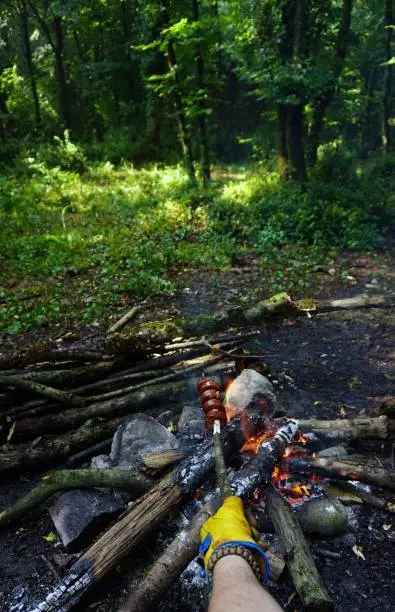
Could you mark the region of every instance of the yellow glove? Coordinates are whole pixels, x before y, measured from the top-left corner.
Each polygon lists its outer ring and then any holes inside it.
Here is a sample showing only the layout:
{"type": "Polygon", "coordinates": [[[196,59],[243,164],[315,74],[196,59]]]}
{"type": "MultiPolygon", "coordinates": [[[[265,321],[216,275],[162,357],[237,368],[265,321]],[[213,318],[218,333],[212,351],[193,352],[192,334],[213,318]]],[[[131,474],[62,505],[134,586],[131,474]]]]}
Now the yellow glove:
{"type": "Polygon", "coordinates": [[[269,562],[262,547],[257,544],[253,537],[252,529],[245,517],[243,503],[240,497],[232,496],[226,498],[217,513],[206,521],[200,530],[201,543],[199,547],[199,557],[204,561],[204,565],[207,575],[211,572],[215,564],[219,559],[228,554],[234,554],[242,556],[249,562],[255,573],[260,573],[263,583],[267,582],[269,571],[269,562]]]}

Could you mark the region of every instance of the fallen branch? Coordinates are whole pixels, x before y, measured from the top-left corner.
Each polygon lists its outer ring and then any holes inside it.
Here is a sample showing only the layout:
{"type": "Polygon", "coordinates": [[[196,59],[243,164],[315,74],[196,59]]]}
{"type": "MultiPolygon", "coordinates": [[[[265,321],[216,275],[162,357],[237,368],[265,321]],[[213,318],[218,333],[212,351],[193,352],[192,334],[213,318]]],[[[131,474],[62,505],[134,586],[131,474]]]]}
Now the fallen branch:
{"type": "Polygon", "coordinates": [[[377,487],[381,487],[389,490],[395,493],[395,472],[383,468],[378,466],[371,466],[367,464],[356,463],[351,461],[320,458],[308,460],[290,458],[285,462],[291,471],[315,472],[330,477],[334,477],[347,480],[353,480],[363,482],[377,487]]]}
{"type": "Polygon", "coordinates": [[[158,385],[153,385],[149,388],[130,393],[118,399],[95,403],[81,408],[74,408],[52,415],[35,418],[28,418],[15,421],[14,436],[33,437],[39,435],[61,431],[77,427],[89,418],[123,415],[130,412],[136,412],[148,406],[162,401],[167,400],[181,392],[186,388],[186,383],[182,381],[158,385]]]}
{"type": "Polygon", "coordinates": [[[315,419],[308,419],[299,421],[301,429],[306,432],[312,432],[318,435],[322,435],[330,438],[350,440],[361,439],[387,439],[395,430],[395,422],[383,415],[378,417],[359,417],[352,419],[321,420],[315,419]]]}
{"type": "MultiPolygon", "coordinates": [[[[30,612],[37,612],[44,608],[48,612],[61,609],[66,610],[77,604],[86,592],[126,556],[130,554],[149,532],[160,525],[171,511],[179,507],[183,500],[191,496],[195,490],[205,482],[214,469],[214,455],[211,440],[199,445],[195,453],[183,461],[181,465],[143,496],[108,530],[90,547],[70,569],[63,581],[46,597],[45,601],[30,612]]],[[[228,457],[240,448],[245,440],[240,417],[236,417],[224,428],[221,434],[225,457],[228,457]]],[[[254,414],[248,418],[251,430],[255,431],[263,425],[262,416],[254,414]]]]}
{"type": "MultiPolygon", "coordinates": [[[[395,513],[395,497],[391,496],[387,493],[385,493],[385,497],[376,495],[369,492],[349,481],[342,481],[334,480],[336,487],[348,493],[355,495],[357,501],[358,499],[365,503],[386,511],[391,513],[395,513]]],[[[341,497],[339,501],[343,501],[341,497]]]]}
{"type": "Polygon", "coordinates": [[[296,589],[306,612],[320,612],[333,610],[333,603],[323,584],[312,557],[307,543],[295,514],[271,484],[265,489],[265,495],[267,510],[285,550],[285,558],[296,589]]]}
{"type": "Polygon", "coordinates": [[[193,365],[181,368],[177,371],[158,377],[153,380],[149,380],[133,386],[122,388],[105,394],[93,396],[87,398],[89,402],[94,402],[103,401],[121,396],[133,392],[151,385],[166,383],[200,370],[202,369],[203,365],[213,365],[223,360],[222,356],[209,355],[202,360],[193,365]]]}
{"type": "Polygon", "coordinates": [[[134,497],[138,497],[150,489],[155,480],[137,471],[119,468],[95,469],[61,470],[43,476],[39,484],[14,504],[0,513],[0,527],[9,524],[60,490],[68,490],[99,487],[106,488],[112,488],[129,491],[134,497]]]}
{"type": "MultiPolygon", "coordinates": [[[[200,530],[205,521],[215,512],[218,505],[219,498],[208,501],[195,517],[187,528],[179,532],[155,563],[138,586],[134,587],[124,605],[120,608],[119,612],[137,612],[146,611],[157,608],[157,604],[186,567],[196,556],[200,539],[200,530]]],[[[262,444],[257,455],[253,458],[248,466],[240,470],[231,483],[232,491],[246,500],[256,488],[263,483],[270,481],[274,465],[279,458],[283,445],[287,445],[295,437],[298,427],[296,422],[292,421],[277,432],[273,439],[262,444]]]]}
{"type": "Polygon", "coordinates": [[[6,376],[0,375],[0,386],[21,388],[30,392],[31,393],[43,396],[71,406],[80,407],[85,405],[85,400],[77,395],[66,391],[62,391],[49,386],[19,377],[13,376],[6,376]]]}
{"type": "Polygon", "coordinates": [[[103,440],[113,434],[121,422],[123,418],[117,418],[106,421],[99,419],[94,419],[86,421],[79,429],[69,432],[58,438],[50,439],[46,438],[42,438],[38,444],[33,447],[25,447],[10,451],[0,453],[0,474],[15,473],[22,470],[30,470],[39,466],[49,465],[83,449],[93,444],[93,442],[103,440]]]}
{"type": "Polygon", "coordinates": [[[136,305],[131,309],[122,317],[117,321],[108,329],[107,334],[112,334],[119,331],[129,323],[136,315],[142,311],[142,307],[140,305],[136,305]]]}

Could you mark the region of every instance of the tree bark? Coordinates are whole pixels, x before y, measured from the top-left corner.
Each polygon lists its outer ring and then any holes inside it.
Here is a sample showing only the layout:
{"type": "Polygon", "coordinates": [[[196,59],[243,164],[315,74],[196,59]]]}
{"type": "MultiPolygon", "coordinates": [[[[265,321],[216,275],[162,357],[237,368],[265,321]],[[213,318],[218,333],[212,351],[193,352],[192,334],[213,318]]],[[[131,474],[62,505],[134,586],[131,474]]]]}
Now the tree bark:
{"type": "Polygon", "coordinates": [[[32,95],[35,113],[36,126],[40,126],[41,122],[41,116],[40,105],[37,87],[36,74],[32,58],[32,54],[30,41],[28,15],[26,0],[20,0],[20,14],[22,35],[26,64],[29,76],[32,95]]]}
{"type": "MultiPolygon", "coordinates": [[[[389,63],[385,68],[383,98],[383,132],[382,136],[384,153],[388,154],[390,152],[392,144],[390,119],[392,115],[392,78],[393,66],[389,63]]],[[[392,0],[384,0],[384,25],[386,29],[385,32],[385,54],[387,62],[392,59],[392,37],[394,24],[393,21],[393,13],[392,0]]]]}
{"type": "MultiPolygon", "coordinates": [[[[67,610],[78,602],[89,589],[120,562],[124,557],[132,552],[148,533],[159,526],[171,512],[180,506],[181,502],[191,496],[198,487],[202,485],[214,469],[214,455],[211,440],[199,445],[195,453],[183,461],[177,468],[130,508],[124,514],[115,524],[100,537],[72,567],[62,582],[46,597],[45,602],[49,607],[47,611],[63,609],[67,610]]],[[[243,419],[236,417],[224,428],[221,434],[225,457],[228,458],[242,446],[245,440],[243,426],[246,420],[246,414],[243,419]]],[[[256,414],[248,416],[248,423],[252,431],[256,431],[264,425],[261,416],[256,414]]],[[[40,611],[43,601],[36,609],[40,611]]]]}
{"type": "Polygon", "coordinates": [[[305,182],[307,179],[305,159],[304,137],[304,109],[301,103],[296,105],[288,105],[287,110],[287,135],[288,157],[288,178],[296,182],[301,183],[305,182]]]}
{"type": "Polygon", "coordinates": [[[352,419],[323,420],[313,419],[300,420],[299,423],[302,430],[306,432],[312,432],[319,435],[346,440],[369,439],[386,439],[390,437],[395,430],[395,421],[390,420],[386,415],[376,417],[360,417],[352,419]]]}
{"type": "MultiPolygon", "coordinates": [[[[206,503],[194,518],[189,526],[178,534],[151,568],[143,580],[130,594],[127,600],[118,612],[138,612],[156,609],[157,604],[173,583],[196,555],[200,539],[200,530],[205,521],[215,512],[218,505],[219,497],[206,503]]],[[[231,486],[235,493],[246,500],[258,486],[265,482],[270,481],[275,463],[277,462],[284,444],[291,442],[297,431],[297,422],[290,422],[289,427],[281,428],[272,440],[264,442],[250,464],[238,472],[231,482],[231,486]]]]}
{"type": "Polygon", "coordinates": [[[294,513],[271,484],[265,490],[265,496],[268,513],[285,550],[286,562],[296,589],[302,602],[304,609],[308,612],[320,612],[333,610],[334,606],[330,597],[323,584],[312,557],[306,540],[294,513]]]}
{"type": "Polygon", "coordinates": [[[62,491],[89,488],[113,488],[128,491],[136,498],[151,488],[154,483],[153,479],[137,471],[123,468],[112,468],[110,469],[84,469],[56,471],[43,476],[39,484],[34,487],[30,492],[18,500],[11,506],[0,512],[0,527],[9,524],[25,514],[58,491],[62,491]]]}
{"type": "Polygon", "coordinates": [[[324,123],[325,114],[333,99],[335,94],[339,78],[343,69],[348,47],[349,35],[350,35],[353,0],[343,0],[338,33],[334,51],[334,61],[332,69],[331,84],[318,94],[313,101],[313,113],[309,131],[308,140],[307,158],[310,166],[314,166],[317,160],[317,154],[320,137],[324,123]]]}
{"type": "Polygon", "coordinates": [[[55,16],[53,22],[56,43],[55,48],[56,71],[58,80],[59,90],[59,100],[61,117],[65,128],[70,130],[71,124],[71,114],[70,105],[69,86],[67,80],[64,59],[64,35],[62,19],[60,16],[55,16]]]}

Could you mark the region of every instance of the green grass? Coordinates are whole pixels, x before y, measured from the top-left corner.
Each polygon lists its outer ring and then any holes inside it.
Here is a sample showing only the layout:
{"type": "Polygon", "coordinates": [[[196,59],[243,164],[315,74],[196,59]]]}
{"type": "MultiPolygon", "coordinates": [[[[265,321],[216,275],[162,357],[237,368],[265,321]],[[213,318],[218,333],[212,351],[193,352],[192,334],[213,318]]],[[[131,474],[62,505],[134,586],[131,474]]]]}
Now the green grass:
{"type": "Polygon", "coordinates": [[[38,155],[25,158],[11,171],[2,174],[0,182],[0,330],[13,334],[38,326],[54,324],[71,325],[79,322],[99,324],[107,319],[111,307],[126,305],[130,300],[176,291],[178,273],[195,269],[225,270],[241,257],[253,253],[261,259],[266,294],[284,289],[301,293],[308,287],[312,266],[321,261],[330,246],[374,247],[384,239],[387,216],[376,218],[373,204],[365,205],[366,193],[348,201],[355,189],[315,183],[306,192],[293,185],[281,186],[277,174],[243,168],[216,169],[212,187],[204,192],[190,186],[181,167],[150,167],[138,170],[127,164],[115,169],[110,163],[90,166],[78,150],[77,166],[82,174],[73,171],[74,158],[72,150],[65,162],[55,165],[38,155]]]}

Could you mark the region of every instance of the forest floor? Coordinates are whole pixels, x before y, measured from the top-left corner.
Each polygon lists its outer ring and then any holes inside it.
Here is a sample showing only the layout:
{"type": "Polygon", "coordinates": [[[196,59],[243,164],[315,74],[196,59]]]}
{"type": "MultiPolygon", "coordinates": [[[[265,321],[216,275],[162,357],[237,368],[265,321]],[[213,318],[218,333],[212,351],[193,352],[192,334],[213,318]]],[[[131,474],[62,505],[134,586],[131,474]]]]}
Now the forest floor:
{"type": "MultiPolygon", "coordinates": [[[[395,373],[393,338],[395,318],[392,310],[373,310],[329,314],[262,326],[260,336],[249,345],[254,352],[261,352],[269,366],[276,389],[290,416],[329,418],[342,416],[352,417],[373,408],[373,398],[392,393],[395,373]]],[[[337,612],[358,612],[362,609],[381,612],[394,610],[395,586],[393,579],[393,549],[395,537],[395,525],[391,515],[366,505],[353,505],[348,508],[351,533],[342,538],[312,541],[312,548],[319,570],[335,602],[337,612]],[[323,558],[318,551],[321,547],[341,553],[340,559],[323,558]],[[353,542],[362,548],[365,560],[356,556],[352,550],[353,542]]],[[[59,542],[47,542],[44,537],[54,529],[46,509],[49,504],[44,504],[14,526],[0,531],[0,549],[3,553],[0,569],[0,609],[8,611],[11,599],[21,601],[17,593],[18,588],[30,602],[43,596],[49,586],[55,583],[54,569],[61,572],[53,558],[61,549],[59,542]]],[[[269,295],[272,268],[262,269],[262,260],[247,255],[227,270],[213,274],[203,270],[192,273],[187,270],[179,280],[180,291],[175,295],[148,300],[145,304],[145,315],[151,317],[172,315],[178,312],[189,314],[211,311],[239,302],[243,296],[269,295]]],[[[363,292],[391,294],[395,286],[395,271],[394,260],[389,253],[359,255],[344,254],[311,273],[308,294],[314,297],[349,297],[363,292]]],[[[145,542],[135,557],[130,559],[99,585],[80,609],[114,612],[127,587],[142,574],[144,566],[150,563],[174,525],[170,521],[160,536],[145,542]]],[[[201,612],[206,609],[205,589],[195,573],[188,572],[171,590],[159,609],[163,612],[201,612]]],[[[31,487],[37,476],[26,474],[0,487],[0,508],[6,506],[31,487]]],[[[273,591],[287,610],[300,611],[300,605],[296,596],[286,605],[294,590],[290,578],[286,575],[273,591]]],[[[391,453],[391,447],[384,445],[369,449],[378,459],[391,453]]],[[[26,339],[48,335],[48,328],[28,332],[26,339]]],[[[84,328],[76,328],[77,333],[84,334],[84,328]]],[[[58,328],[55,332],[60,334],[65,330],[58,328]]],[[[297,297],[306,297],[302,291],[297,297]]]]}

